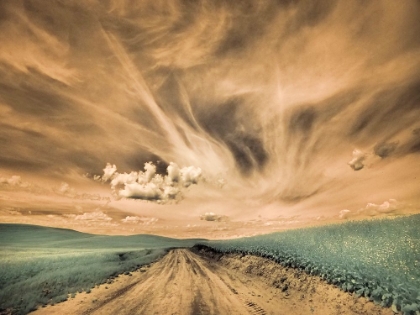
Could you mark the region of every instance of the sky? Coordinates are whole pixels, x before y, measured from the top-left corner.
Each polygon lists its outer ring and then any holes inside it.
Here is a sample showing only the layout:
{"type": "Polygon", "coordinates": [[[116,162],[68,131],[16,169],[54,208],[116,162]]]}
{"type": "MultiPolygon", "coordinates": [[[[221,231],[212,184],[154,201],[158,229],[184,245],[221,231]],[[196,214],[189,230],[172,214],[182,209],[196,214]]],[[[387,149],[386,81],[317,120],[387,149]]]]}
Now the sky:
{"type": "Polygon", "coordinates": [[[420,1],[389,1],[196,0],[121,0],[117,1],[77,0],[1,0],[0,9],[0,221],[62,226],[102,233],[130,233],[145,232],[173,235],[198,235],[227,237],[344,220],[388,216],[420,212],[420,1]]]}

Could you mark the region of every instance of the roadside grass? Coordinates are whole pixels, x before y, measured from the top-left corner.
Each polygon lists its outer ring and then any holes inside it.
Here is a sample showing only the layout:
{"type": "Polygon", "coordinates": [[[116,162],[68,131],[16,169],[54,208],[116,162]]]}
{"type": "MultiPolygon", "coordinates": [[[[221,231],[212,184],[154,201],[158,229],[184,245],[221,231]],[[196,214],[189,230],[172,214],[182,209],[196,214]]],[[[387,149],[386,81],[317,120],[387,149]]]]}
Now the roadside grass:
{"type": "Polygon", "coordinates": [[[304,270],[309,274],[317,275],[347,292],[353,292],[358,296],[364,296],[376,303],[386,307],[390,307],[396,312],[401,311],[404,315],[420,314],[420,214],[410,216],[378,220],[356,221],[320,227],[293,230],[265,235],[221,241],[205,241],[200,243],[223,253],[235,253],[250,254],[269,258],[286,267],[298,268],[304,270]]]}
{"type": "Polygon", "coordinates": [[[119,236],[109,236],[93,235],[69,230],[17,224],[0,224],[0,312],[9,311],[13,314],[26,314],[40,306],[64,301],[78,292],[89,292],[96,285],[104,283],[122,273],[133,271],[142,266],[157,260],[165,254],[169,248],[193,246],[199,240],[181,240],[149,235],[119,236]]]}

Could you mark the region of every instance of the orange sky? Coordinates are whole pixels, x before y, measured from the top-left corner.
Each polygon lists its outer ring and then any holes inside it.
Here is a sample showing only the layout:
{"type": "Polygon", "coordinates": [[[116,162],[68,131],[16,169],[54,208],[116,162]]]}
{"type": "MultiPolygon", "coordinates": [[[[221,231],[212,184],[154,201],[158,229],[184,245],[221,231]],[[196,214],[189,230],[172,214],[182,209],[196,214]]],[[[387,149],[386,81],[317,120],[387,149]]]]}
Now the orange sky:
{"type": "Polygon", "coordinates": [[[239,3],[227,0],[175,1],[79,1],[5,0],[0,6],[0,222],[21,222],[68,227],[100,233],[150,233],[215,237],[230,237],[343,220],[388,216],[419,212],[420,144],[420,3],[416,1],[306,1],[245,0],[239,3]],[[144,162],[154,163],[158,177],[141,182],[144,162]],[[122,181],[111,188],[111,182],[118,174],[137,172],[134,182],[122,181]],[[171,180],[166,170],[171,161],[181,168],[180,179],[171,180]],[[117,169],[107,180],[100,178],[107,163],[115,164],[117,169]]]}

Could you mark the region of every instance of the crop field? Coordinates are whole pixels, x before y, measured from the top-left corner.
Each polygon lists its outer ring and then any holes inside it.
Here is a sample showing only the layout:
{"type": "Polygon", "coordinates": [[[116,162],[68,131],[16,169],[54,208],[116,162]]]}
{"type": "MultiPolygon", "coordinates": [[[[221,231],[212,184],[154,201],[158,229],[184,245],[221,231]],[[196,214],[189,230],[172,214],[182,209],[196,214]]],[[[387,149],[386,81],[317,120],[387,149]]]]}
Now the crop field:
{"type": "Polygon", "coordinates": [[[208,241],[201,243],[220,252],[230,252],[256,255],[269,258],[287,267],[300,268],[310,274],[319,276],[345,291],[354,292],[358,295],[367,297],[376,303],[386,307],[391,307],[395,311],[401,311],[405,314],[420,314],[420,214],[390,219],[362,221],[312,228],[294,230],[252,237],[222,241],[208,241]]]}
{"type": "Polygon", "coordinates": [[[97,284],[105,283],[109,278],[125,272],[129,272],[157,260],[165,254],[168,248],[181,247],[190,247],[199,240],[179,240],[162,237],[146,235],[122,236],[106,236],[87,234],[70,230],[50,228],[30,225],[8,224],[0,224],[0,312],[7,310],[15,314],[26,314],[41,305],[52,304],[63,301],[75,293],[84,291],[88,292],[97,284]]]}
{"type": "Polygon", "coordinates": [[[223,253],[235,253],[250,254],[269,258],[288,268],[299,268],[312,275],[318,276],[345,291],[352,292],[358,296],[364,296],[385,307],[390,307],[396,312],[400,311],[404,314],[420,314],[420,214],[389,219],[362,221],[319,227],[294,230],[238,239],[213,241],[200,239],[181,240],[149,235],[117,236],[92,235],[69,230],[17,224],[0,224],[0,310],[17,314],[25,314],[43,305],[61,302],[78,292],[89,292],[95,285],[104,283],[121,273],[127,273],[161,258],[169,248],[182,247],[191,247],[197,244],[205,245],[223,253]]]}

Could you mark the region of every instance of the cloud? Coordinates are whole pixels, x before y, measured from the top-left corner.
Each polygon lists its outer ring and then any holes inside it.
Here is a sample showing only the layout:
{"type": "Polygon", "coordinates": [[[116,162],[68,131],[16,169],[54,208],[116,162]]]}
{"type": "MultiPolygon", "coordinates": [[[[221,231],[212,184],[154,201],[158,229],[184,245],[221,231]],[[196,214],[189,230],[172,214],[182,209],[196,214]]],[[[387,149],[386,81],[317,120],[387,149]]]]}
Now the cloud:
{"type": "Polygon", "coordinates": [[[339,214],[339,218],[342,219],[347,219],[350,215],[351,211],[347,209],[343,209],[345,210],[341,210],[339,214]]]}
{"type": "Polygon", "coordinates": [[[227,221],[228,217],[223,215],[218,215],[213,212],[207,212],[200,216],[200,220],[211,221],[216,221],[218,222],[223,221],[227,221]]]}
{"type": "Polygon", "coordinates": [[[357,171],[363,169],[364,165],[363,163],[366,158],[366,154],[361,151],[357,149],[354,149],[353,152],[353,156],[352,160],[348,162],[348,164],[353,170],[357,171]]]}
{"type": "Polygon", "coordinates": [[[144,172],[145,182],[150,182],[155,175],[156,173],[156,167],[153,163],[149,162],[147,162],[144,164],[145,174],[144,172]]]}
{"type": "Polygon", "coordinates": [[[0,178],[0,184],[3,184],[11,186],[20,187],[25,187],[29,186],[29,183],[23,182],[20,176],[14,175],[9,178],[1,177],[0,178]]]}
{"type": "Polygon", "coordinates": [[[137,223],[142,220],[141,219],[141,218],[137,216],[126,216],[126,218],[120,220],[124,223],[137,223]]]}
{"type": "Polygon", "coordinates": [[[113,219],[101,211],[96,211],[94,212],[87,212],[81,215],[78,215],[74,217],[74,220],[88,221],[97,222],[110,221],[113,219]]]}
{"type": "Polygon", "coordinates": [[[116,165],[112,165],[109,163],[107,163],[106,167],[103,169],[104,173],[102,176],[102,181],[105,182],[109,180],[116,172],[117,170],[116,165]]]}
{"type": "Polygon", "coordinates": [[[23,215],[20,208],[8,207],[0,207],[0,211],[4,213],[4,212],[10,215],[14,215],[19,216],[23,215]]]}
{"type": "Polygon", "coordinates": [[[157,218],[151,217],[152,218],[147,217],[129,216],[127,216],[127,217],[121,220],[124,223],[129,223],[136,224],[140,223],[141,224],[148,225],[156,223],[158,220],[157,218]]]}
{"type": "Polygon", "coordinates": [[[162,199],[162,193],[159,187],[152,183],[140,184],[136,182],[132,183],[124,183],[124,189],[119,190],[118,194],[120,197],[136,199],[151,200],[158,200],[162,199]]]}
{"type": "Polygon", "coordinates": [[[151,162],[144,163],[144,171],[134,172],[121,174],[116,171],[116,166],[109,163],[103,170],[105,174],[101,177],[95,176],[96,180],[100,180],[104,182],[110,182],[111,188],[115,196],[123,198],[139,199],[143,200],[154,201],[160,203],[172,200],[179,200],[183,190],[194,184],[198,184],[202,176],[202,172],[201,168],[193,166],[184,167],[180,169],[176,163],[170,162],[167,168],[167,176],[156,174],[156,166],[151,162]]]}
{"type": "Polygon", "coordinates": [[[52,188],[52,189],[56,194],[69,198],[84,200],[110,200],[110,198],[106,196],[102,196],[98,194],[82,193],[78,191],[67,183],[66,182],[62,182],[58,188],[52,188]]]}
{"type": "Polygon", "coordinates": [[[179,195],[181,191],[180,188],[171,186],[166,186],[165,188],[164,186],[163,197],[166,199],[174,199],[179,195]]]}
{"type": "MultiPolygon", "coordinates": [[[[239,199],[256,198],[266,199],[266,196],[296,202],[309,198],[329,185],[328,174],[335,169],[333,161],[350,147],[371,148],[384,139],[397,139],[403,131],[418,128],[420,22],[418,15],[420,4],[417,0],[407,0],[396,6],[392,0],[362,2],[336,1],[282,1],[274,0],[242,1],[220,0],[215,6],[213,1],[9,1],[0,1],[1,22],[0,28],[0,144],[0,167],[10,172],[25,170],[32,175],[70,180],[67,175],[81,173],[99,174],[107,160],[116,163],[105,166],[104,175],[93,178],[107,183],[114,179],[115,195],[150,197],[150,182],[159,188],[161,201],[178,199],[186,187],[198,182],[198,171],[183,170],[182,166],[199,166],[207,177],[229,172],[229,184],[224,187],[227,196],[239,199]],[[137,172],[140,165],[151,160],[160,160],[162,164],[145,166],[144,172],[137,172]],[[167,176],[156,177],[170,161],[176,161],[180,167],[169,164],[167,176]],[[117,166],[129,173],[116,177],[117,166]]],[[[399,150],[404,154],[420,152],[420,137],[413,135],[407,144],[401,138],[399,150]]],[[[401,156],[382,144],[375,150],[379,157],[394,156],[389,165],[401,156]]],[[[349,164],[353,170],[362,170],[366,161],[358,154],[349,164]]],[[[335,178],[346,180],[339,174],[335,178]]]]}
{"type": "Polygon", "coordinates": [[[9,178],[0,177],[0,189],[10,190],[23,191],[38,195],[51,195],[52,193],[69,198],[77,199],[82,200],[110,200],[109,196],[102,196],[98,194],[83,193],[78,191],[67,183],[63,182],[57,186],[50,187],[46,186],[40,186],[35,183],[23,181],[21,177],[22,176],[14,175],[9,178]]]}
{"type": "Polygon", "coordinates": [[[48,194],[49,189],[45,189],[32,183],[25,181],[22,180],[21,176],[15,175],[14,175],[10,177],[0,177],[0,189],[9,190],[24,191],[37,194],[40,193],[46,193],[48,194]]]}
{"type": "Polygon", "coordinates": [[[399,213],[403,206],[397,200],[393,199],[389,199],[388,201],[385,201],[381,204],[369,203],[364,207],[356,211],[351,211],[347,209],[339,211],[339,219],[347,219],[362,216],[372,216],[370,217],[380,216],[395,215],[399,213]]]}
{"type": "Polygon", "coordinates": [[[197,184],[202,175],[202,171],[200,167],[188,166],[190,167],[185,167],[180,170],[180,174],[183,185],[186,187],[190,186],[192,184],[197,184]]]}
{"type": "Polygon", "coordinates": [[[359,209],[358,214],[365,214],[370,216],[387,215],[396,214],[400,208],[402,206],[394,199],[389,199],[388,201],[384,201],[383,203],[379,205],[374,203],[369,203],[363,208],[359,209]]]}
{"type": "Polygon", "coordinates": [[[169,166],[167,168],[167,174],[168,172],[167,179],[169,184],[180,181],[179,180],[180,174],[180,170],[177,164],[170,162],[169,166]]]}
{"type": "Polygon", "coordinates": [[[58,189],[55,189],[55,191],[57,194],[64,195],[68,197],[74,198],[77,194],[76,190],[75,189],[70,187],[68,183],[64,182],[62,182],[58,189]]]}
{"type": "Polygon", "coordinates": [[[382,158],[385,158],[391,155],[396,149],[398,145],[398,141],[394,142],[386,143],[383,142],[376,144],[374,148],[374,153],[378,156],[382,158]]]}
{"type": "MultiPolygon", "coordinates": [[[[125,173],[122,174],[115,172],[114,171],[113,176],[111,182],[111,187],[114,188],[118,186],[119,185],[127,184],[131,184],[136,183],[139,178],[139,177],[137,172],[125,173]]],[[[104,180],[102,181],[106,181],[108,180],[104,180]]]]}

